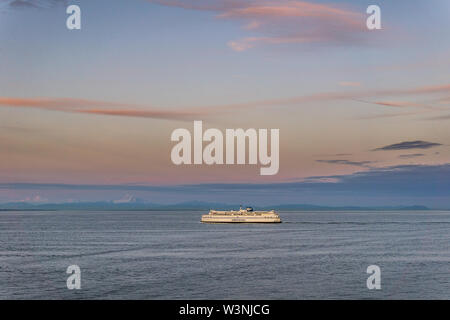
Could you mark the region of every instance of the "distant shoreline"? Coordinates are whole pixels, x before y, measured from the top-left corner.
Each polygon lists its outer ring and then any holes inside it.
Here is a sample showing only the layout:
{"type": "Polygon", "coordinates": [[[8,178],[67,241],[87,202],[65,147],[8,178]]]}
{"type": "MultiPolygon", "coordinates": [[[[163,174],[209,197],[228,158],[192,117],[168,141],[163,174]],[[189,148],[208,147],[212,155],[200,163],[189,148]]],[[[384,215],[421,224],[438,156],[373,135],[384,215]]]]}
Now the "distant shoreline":
{"type": "MultiPolygon", "coordinates": [[[[8,203],[0,205],[0,212],[11,211],[174,211],[179,210],[188,211],[192,211],[216,209],[223,209],[227,210],[240,208],[236,205],[213,203],[201,203],[197,202],[187,203],[182,203],[170,205],[165,205],[149,203],[120,203],[120,204],[109,202],[81,202],[79,203],[54,203],[42,204],[20,203],[8,203]]],[[[255,206],[256,209],[263,210],[296,211],[435,211],[450,210],[443,208],[431,208],[419,205],[407,206],[382,206],[378,207],[362,206],[325,206],[305,204],[290,204],[282,205],[281,204],[270,206],[255,206]]]]}

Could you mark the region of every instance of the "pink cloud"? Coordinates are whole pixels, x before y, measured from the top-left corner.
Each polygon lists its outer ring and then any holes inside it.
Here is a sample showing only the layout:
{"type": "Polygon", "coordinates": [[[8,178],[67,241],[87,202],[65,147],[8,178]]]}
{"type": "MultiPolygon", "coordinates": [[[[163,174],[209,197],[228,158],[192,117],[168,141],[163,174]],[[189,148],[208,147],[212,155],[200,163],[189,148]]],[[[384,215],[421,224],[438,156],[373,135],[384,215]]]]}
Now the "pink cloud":
{"type": "Polygon", "coordinates": [[[361,83],[359,82],[346,81],[342,81],[338,83],[340,86],[349,87],[357,87],[361,86],[361,83]]]}
{"type": "Polygon", "coordinates": [[[320,4],[304,1],[250,1],[210,0],[206,1],[156,0],[148,0],[163,5],[193,10],[210,11],[215,13],[218,19],[229,19],[241,22],[245,30],[250,30],[260,35],[229,41],[228,46],[235,51],[244,51],[259,45],[271,45],[291,43],[356,43],[366,41],[361,36],[365,26],[365,19],[363,13],[351,10],[340,5],[320,4]]]}
{"type": "Polygon", "coordinates": [[[360,14],[328,5],[318,4],[302,1],[287,1],[281,2],[268,1],[264,2],[256,2],[248,4],[246,7],[236,8],[230,8],[217,16],[223,18],[257,19],[258,18],[270,19],[277,18],[287,18],[310,17],[327,20],[334,20],[349,24],[360,25],[357,20],[360,16],[360,14]]]}
{"type": "MultiPolygon", "coordinates": [[[[314,94],[294,97],[254,101],[231,104],[188,107],[174,109],[162,108],[155,108],[150,106],[83,99],[61,98],[24,98],[0,97],[0,107],[35,108],[46,110],[74,113],[117,116],[161,119],[178,120],[192,120],[224,113],[238,111],[242,109],[263,107],[296,106],[312,102],[340,100],[351,100],[376,105],[399,108],[404,107],[410,107],[421,108],[425,111],[447,111],[449,109],[404,101],[381,100],[369,101],[362,99],[374,97],[427,95],[450,92],[450,85],[437,85],[435,86],[426,86],[408,89],[367,90],[342,92],[321,92],[314,94]]],[[[385,117],[394,116],[390,114],[385,117]]]]}
{"type": "Polygon", "coordinates": [[[116,116],[134,117],[179,120],[192,120],[196,118],[200,115],[208,115],[206,110],[201,111],[192,109],[186,109],[182,110],[176,109],[159,109],[146,106],[137,106],[131,104],[82,99],[62,98],[22,98],[0,97],[0,106],[20,108],[36,108],[46,110],[65,112],[71,113],[92,114],[116,116]]]}
{"type": "Polygon", "coordinates": [[[234,51],[244,51],[253,47],[259,44],[274,44],[297,43],[304,43],[317,42],[323,39],[318,38],[310,36],[311,37],[303,36],[295,36],[297,37],[291,36],[293,37],[254,37],[246,38],[236,41],[230,41],[227,46],[231,47],[234,51]]]}

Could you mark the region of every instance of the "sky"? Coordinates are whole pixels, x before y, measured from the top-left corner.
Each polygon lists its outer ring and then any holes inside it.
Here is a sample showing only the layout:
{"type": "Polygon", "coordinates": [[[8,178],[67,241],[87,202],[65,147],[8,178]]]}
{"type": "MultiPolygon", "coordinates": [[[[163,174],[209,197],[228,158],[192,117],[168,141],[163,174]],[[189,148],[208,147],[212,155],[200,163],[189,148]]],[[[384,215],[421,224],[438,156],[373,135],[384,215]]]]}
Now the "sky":
{"type": "Polygon", "coordinates": [[[33,202],[106,201],[138,197],[150,202],[171,203],[195,200],[250,204],[311,203],[322,205],[427,205],[433,207],[450,207],[450,18],[450,2],[445,0],[417,1],[332,1],[140,0],[118,1],[0,0],[0,202],[24,201],[33,202]],[[259,165],[209,165],[175,166],[169,157],[174,144],[170,139],[173,129],[184,128],[193,131],[193,120],[202,120],[205,128],[280,128],[280,169],[277,175],[260,176],[259,165]],[[66,6],[76,3],[81,9],[81,30],[67,30],[66,6]],[[381,30],[368,30],[366,8],[375,3],[381,8],[381,30]]]}

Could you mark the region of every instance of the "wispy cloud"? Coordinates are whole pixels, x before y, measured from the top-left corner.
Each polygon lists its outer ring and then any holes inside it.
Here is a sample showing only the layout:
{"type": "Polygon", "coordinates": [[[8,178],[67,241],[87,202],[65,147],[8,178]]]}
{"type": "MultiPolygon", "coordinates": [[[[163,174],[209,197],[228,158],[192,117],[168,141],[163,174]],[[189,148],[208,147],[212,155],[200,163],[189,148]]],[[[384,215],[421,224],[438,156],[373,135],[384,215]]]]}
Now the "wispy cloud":
{"type": "Polygon", "coordinates": [[[250,30],[258,35],[231,41],[227,44],[235,51],[244,51],[259,45],[295,43],[359,43],[367,41],[362,35],[364,31],[365,19],[361,12],[352,10],[340,4],[321,4],[308,1],[297,1],[293,0],[279,1],[271,0],[261,1],[211,0],[207,1],[181,0],[148,0],[163,5],[193,10],[210,11],[214,13],[218,19],[226,19],[240,21],[246,30],[250,30]]]}
{"type": "MultiPolygon", "coordinates": [[[[448,108],[438,107],[432,106],[428,104],[409,102],[411,101],[395,101],[391,100],[371,101],[363,100],[359,99],[355,99],[355,101],[382,106],[388,107],[399,108],[416,108],[423,109],[431,111],[448,111],[448,108]]],[[[429,92],[434,94],[434,91],[429,92]]],[[[424,93],[419,93],[422,94],[424,93]]]]}
{"type": "Polygon", "coordinates": [[[314,156],[323,157],[335,157],[348,156],[352,156],[352,154],[350,153],[339,153],[335,154],[318,154],[314,156]]]}
{"type": "Polygon", "coordinates": [[[369,102],[371,103],[383,106],[393,107],[397,107],[401,108],[406,107],[421,107],[423,106],[415,103],[414,103],[403,101],[375,101],[373,102],[369,102]]]}
{"type": "MultiPolygon", "coordinates": [[[[254,101],[220,105],[198,106],[180,107],[175,109],[167,108],[157,108],[150,105],[138,105],[125,102],[111,102],[85,99],[63,98],[30,98],[0,97],[0,107],[36,108],[40,109],[73,113],[91,114],[115,116],[139,117],[159,119],[182,120],[194,120],[199,117],[204,117],[236,111],[249,108],[291,106],[300,106],[306,103],[339,100],[350,100],[363,102],[375,105],[398,107],[403,106],[403,107],[415,105],[402,102],[386,102],[380,101],[375,103],[363,100],[362,98],[382,96],[413,95],[421,95],[441,93],[446,93],[450,92],[450,85],[440,85],[436,86],[428,86],[406,89],[368,90],[344,92],[323,92],[307,95],[294,97],[254,101]]],[[[371,117],[377,118],[397,116],[401,116],[409,114],[415,114],[432,111],[442,111],[448,109],[444,109],[425,106],[423,110],[415,112],[394,114],[376,115],[371,117]]]]}
{"type": "Polygon", "coordinates": [[[37,5],[32,2],[33,1],[18,0],[14,0],[9,3],[9,5],[10,7],[15,8],[37,8],[37,5]]]}
{"type": "Polygon", "coordinates": [[[67,4],[67,0],[9,0],[8,3],[9,7],[14,8],[47,8],[52,7],[59,4],[67,4]]]}
{"type": "Polygon", "coordinates": [[[420,157],[425,156],[425,154],[417,153],[415,154],[408,154],[400,155],[399,158],[403,159],[407,159],[420,157]]]}
{"type": "Polygon", "coordinates": [[[441,104],[450,104],[450,97],[445,97],[440,99],[437,101],[441,104]]]}
{"type": "Polygon", "coordinates": [[[349,87],[358,87],[362,85],[360,82],[344,81],[342,81],[338,83],[340,86],[349,87]]]}
{"type": "Polygon", "coordinates": [[[438,143],[423,141],[418,140],[416,141],[407,141],[389,145],[382,147],[374,149],[373,151],[377,151],[384,150],[382,151],[398,150],[419,149],[428,149],[434,147],[440,146],[443,144],[438,143]]]}
{"type": "Polygon", "coordinates": [[[450,115],[441,115],[443,116],[438,116],[430,118],[427,119],[429,120],[450,120],[450,115]]]}
{"type": "Polygon", "coordinates": [[[201,115],[204,116],[208,114],[207,109],[202,111],[191,109],[178,110],[152,108],[141,106],[135,106],[129,107],[130,105],[126,103],[118,103],[83,99],[59,98],[22,98],[0,97],[0,106],[6,107],[27,108],[36,108],[46,110],[74,113],[103,115],[146,118],[180,120],[192,120],[201,115]]]}
{"type": "Polygon", "coordinates": [[[248,108],[262,106],[269,106],[292,105],[300,104],[310,102],[316,102],[336,100],[353,100],[373,104],[372,102],[359,100],[358,99],[371,97],[386,96],[425,95],[429,94],[444,93],[450,92],[450,84],[444,84],[446,85],[425,86],[408,89],[395,89],[373,90],[366,90],[343,92],[321,92],[313,94],[287,98],[272,99],[241,103],[214,106],[217,107],[221,107],[230,109],[235,108],[248,108]]]}
{"type": "Polygon", "coordinates": [[[419,111],[404,112],[398,113],[390,113],[374,115],[366,116],[359,117],[358,119],[382,119],[399,117],[410,116],[422,114],[430,112],[429,110],[423,110],[419,111]]]}
{"type": "Polygon", "coordinates": [[[353,154],[347,153],[337,153],[339,154],[335,154],[335,156],[350,156],[353,154]]]}
{"type": "Polygon", "coordinates": [[[336,164],[347,165],[362,167],[368,168],[371,163],[374,163],[374,161],[354,161],[342,159],[329,159],[331,160],[325,159],[327,160],[319,159],[321,160],[316,160],[316,162],[332,164],[336,164]]]}

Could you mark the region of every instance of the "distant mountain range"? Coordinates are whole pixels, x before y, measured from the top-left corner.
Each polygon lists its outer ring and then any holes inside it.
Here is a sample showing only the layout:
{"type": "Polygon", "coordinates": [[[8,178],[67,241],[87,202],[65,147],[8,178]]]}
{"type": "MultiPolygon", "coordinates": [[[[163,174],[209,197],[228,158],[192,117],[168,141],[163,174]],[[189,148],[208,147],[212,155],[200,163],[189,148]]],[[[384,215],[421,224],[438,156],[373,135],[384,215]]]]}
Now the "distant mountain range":
{"type": "MultiPolygon", "coordinates": [[[[123,202],[119,201],[106,201],[102,202],[82,202],[60,203],[40,203],[16,202],[0,204],[0,211],[21,210],[41,210],[45,211],[56,210],[97,210],[101,211],[112,210],[136,210],[140,211],[147,210],[201,210],[218,209],[227,210],[239,208],[239,205],[226,204],[222,203],[214,203],[195,201],[167,205],[138,201],[123,202]]],[[[259,206],[254,208],[260,210],[269,210],[273,209],[278,210],[321,211],[328,211],[326,210],[339,211],[378,210],[433,210],[425,206],[413,205],[415,206],[383,206],[375,207],[353,206],[323,206],[307,204],[282,204],[270,206],[259,206]]]]}

